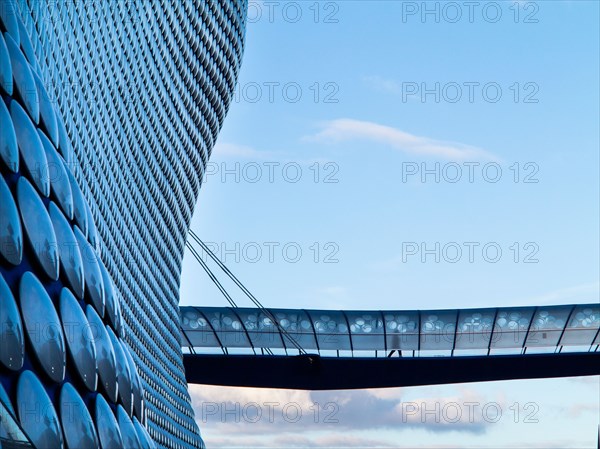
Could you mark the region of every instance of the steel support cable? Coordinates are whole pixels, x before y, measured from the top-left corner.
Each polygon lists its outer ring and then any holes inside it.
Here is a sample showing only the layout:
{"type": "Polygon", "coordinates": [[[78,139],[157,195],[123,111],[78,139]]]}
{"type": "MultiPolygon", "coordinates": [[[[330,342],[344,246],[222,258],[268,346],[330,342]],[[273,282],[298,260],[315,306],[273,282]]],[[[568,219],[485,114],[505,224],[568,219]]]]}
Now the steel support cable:
{"type": "MultiPolygon", "coordinates": [[[[232,272],[221,262],[201,239],[190,229],[189,234],[211,258],[246,295],[274,324],[282,335],[286,337],[292,344],[295,348],[299,350],[301,354],[306,354],[306,352],[302,347],[279,323],[272,313],[259,302],[254,296],[232,272]]],[[[211,280],[214,276],[202,260],[203,267],[212,275],[211,280]]],[[[191,247],[190,242],[186,242],[187,247],[191,247]]],[[[197,257],[197,259],[202,259],[197,257]]],[[[229,295],[226,296],[230,298],[229,295]]]]}
{"type": "Polygon", "coordinates": [[[246,295],[273,323],[277,328],[282,336],[285,336],[300,353],[307,354],[302,347],[279,323],[270,310],[263,306],[260,302],[232,272],[227,267],[208,247],[196,234],[195,232],[190,229],[190,234],[192,237],[212,259],[246,295]]]}
{"type": "Polygon", "coordinates": [[[209,268],[206,263],[202,259],[201,257],[192,246],[192,245],[187,242],[186,241],[186,245],[190,250],[192,254],[206,272],[210,278],[220,290],[232,307],[238,308],[235,302],[228,293],[209,268]]]}
{"type": "Polygon", "coordinates": [[[301,354],[306,354],[306,352],[297,342],[279,323],[272,313],[261,304],[254,296],[214,254],[200,238],[190,229],[190,234],[193,238],[211,258],[230,278],[250,299],[273,323],[277,328],[282,336],[285,336],[301,354]]]}

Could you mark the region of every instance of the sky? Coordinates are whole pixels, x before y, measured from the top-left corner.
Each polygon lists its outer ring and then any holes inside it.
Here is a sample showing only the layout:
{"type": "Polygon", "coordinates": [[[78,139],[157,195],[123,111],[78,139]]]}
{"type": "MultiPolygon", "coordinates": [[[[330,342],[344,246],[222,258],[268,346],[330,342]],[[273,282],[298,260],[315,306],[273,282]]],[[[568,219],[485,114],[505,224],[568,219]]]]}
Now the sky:
{"type": "MultiPolygon", "coordinates": [[[[236,93],[210,161],[191,227],[266,307],[342,309],[424,309],[599,302],[599,3],[594,1],[492,2],[310,1],[250,1],[245,52],[236,93]]],[[[600,379],[596,377],[343,392],[303,392],[194,386],[190,387],[201,431],[209,447],[487,447],[596,447],[599,421],[600,379]],[[480,413],[485,405],[503,413],[498,421],[480,413]],[[288,414],[300,407],[304,414],[295,423],[288,414]],[[469,400],[481,405],[469,420],[469,400]],[[458,403],[461,420],[446,415],[458,403]],[[274,420],[269,414],[269,398],[280,405],[273,406],[274,420]],[[260,405],[261,416],[251,415],[255,403],[260,405]],[[329,412],[338,422],[324,421],[329,412]]],[[[226,301],[188,252],[182,274],[181,305],[224,306],[226,301]]],[[[240,306],[252,306],[236,289],[225,283],[240,306]]]]}

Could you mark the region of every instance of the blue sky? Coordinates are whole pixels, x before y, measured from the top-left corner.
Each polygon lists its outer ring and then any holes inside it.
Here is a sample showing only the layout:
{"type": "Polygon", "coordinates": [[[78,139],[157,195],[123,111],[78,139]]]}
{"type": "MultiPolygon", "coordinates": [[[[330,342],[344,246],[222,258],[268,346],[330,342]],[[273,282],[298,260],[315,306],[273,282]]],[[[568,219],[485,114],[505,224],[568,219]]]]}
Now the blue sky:
{"type": "MultiPolygon", "coordinates": [[[[470,12],[466,2],[427,2],[426,8],[440,12],[423,15],[424,2],[379,1],[309,2],[251,2],[245,54],[236,95],[215,148],[191,227],[206,241],[266,307],[370,309],[443,308],[587,302],[599,300],[599,160],[599,7],[593,1],[515,2],[478,2],[470,12]]],[[[363,446],[436,447],[443,442],[477,447],[593,447],[597,439],[599,378],[509,382],[354,393],[333,392],[328,395],[354,411],[363,403],[384,405],[382,397],[401,403],[405,397],[436,399],[444,405],[466,393],[481,401],[534,402],[540,406],[540,422],[525,428],[507,419],[477,427],[431,425],[409,426],[388,415],[384,425],[358,426],[360,415],[343,414],[347,427],[299,423],[292,426],[266,426],[270,447],[331,447],[343,435],[363,446]]],[[[224,305],[225,300],[189,254],[184,259],[181,304],[224,305]]],[[[261,426],[239,427],[209,420],[200,425],[211,447],[252,446],[252,432],[261,426]]],[[[195,404],[218,397],[263,398],[265,391],[193,387],[195,404]]],[[[307,402],[316,394],[271,392],[285,402],[285,395],[297,394],[307,402]]],[[[251,305],[237,294],[239,305],[251,305]]]]}

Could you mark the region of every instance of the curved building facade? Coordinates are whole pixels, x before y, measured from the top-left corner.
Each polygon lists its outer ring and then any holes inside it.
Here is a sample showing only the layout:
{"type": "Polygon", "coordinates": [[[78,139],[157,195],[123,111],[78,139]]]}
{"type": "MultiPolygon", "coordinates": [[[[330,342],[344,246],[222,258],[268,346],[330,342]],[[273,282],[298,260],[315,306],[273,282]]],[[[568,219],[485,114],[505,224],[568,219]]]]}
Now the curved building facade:
{"type": "Polygon", "coordinates": [[[188,228],[207,162],[230,103],[242,58],[247,0],[156,0],[76,1],[0,0],[0,275],[0,447],[145,447],[186,448],[204,447],[194,416],[183,370],[178,302],[181,265],[188,228]]]}

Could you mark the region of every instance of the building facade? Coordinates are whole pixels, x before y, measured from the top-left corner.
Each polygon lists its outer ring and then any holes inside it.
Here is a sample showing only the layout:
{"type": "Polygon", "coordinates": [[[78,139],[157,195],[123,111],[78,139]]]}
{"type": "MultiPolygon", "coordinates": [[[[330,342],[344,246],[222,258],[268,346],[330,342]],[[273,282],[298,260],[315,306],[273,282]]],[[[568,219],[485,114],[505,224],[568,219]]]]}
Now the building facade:
{"type": "Polygon", "coordinates": [[[195,420],[183,369],[178,305],[181,266],[188,229],[207,162],[230,103],[243,54],[247,0],[0,0],[0,273],[0,447],[132,448],[137,447],[194,448],[204,446],[195,420]]]}

